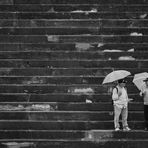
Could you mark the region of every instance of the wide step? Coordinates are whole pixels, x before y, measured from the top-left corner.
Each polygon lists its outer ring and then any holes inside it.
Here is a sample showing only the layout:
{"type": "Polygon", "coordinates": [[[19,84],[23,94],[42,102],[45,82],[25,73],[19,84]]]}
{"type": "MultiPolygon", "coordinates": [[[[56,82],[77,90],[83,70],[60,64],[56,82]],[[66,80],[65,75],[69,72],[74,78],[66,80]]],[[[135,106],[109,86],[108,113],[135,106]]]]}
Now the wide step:
{"type": "Polygon", "coordinates": [[[0,134],[0,148],[81,148],[107,148],[111,147],[120,148],[147,148],[148,144],[147,140],[148,132],[144,131],[144,124],[143,101],[139,95],[139,91],[132,82],[134,74],[148,71],[147,51],[148,43],[148,13],[147,15],[148,3],[146,0],[80,0],[1,0],[0,3],[0,134]],[[129,132],[115,132],[113,118],[114,118],[113,107],[111,100],[111,90],[112,84],[102,85],[102,81],[107,74],[114,70],[121,69],[129,70],[131,74],[127,79],[128,96],[134,100],[129,102],[129,113],[128,120],[129,126],[132,130],[129,132]]]}
{"type": "Polygon", "coordinates": [[[102,140],[98,142],[94,141],[90,141],[72,140],[60,140],[58,139],[53,141],[49,140],[35,140],[29,139],[31,140],[25,140],[27,139],[21,140],[16,139],[10,140],[9,139],[1,141],[1,147],[4,148],[6,147],[3,147],[7,145],[18,146],[25,146],[27,148],[33,147],[36,148],[46,148],[50,147],[55,148],[60,148],[62,147],[67,148],[71,147],[72,148],[76,148],[80,147],[85,148],[103,148],[107,148],[111,146],[117,148],[121,146],[122,144],[122,148],[128,148],[132,147],[137,148],[141,148],[141,145],[144,148],[146,148],[148,145],[148,144],[147,140],[139,139],[135,141],[136,140],[125,140],[127,139],[119,140],[102,140]]]}

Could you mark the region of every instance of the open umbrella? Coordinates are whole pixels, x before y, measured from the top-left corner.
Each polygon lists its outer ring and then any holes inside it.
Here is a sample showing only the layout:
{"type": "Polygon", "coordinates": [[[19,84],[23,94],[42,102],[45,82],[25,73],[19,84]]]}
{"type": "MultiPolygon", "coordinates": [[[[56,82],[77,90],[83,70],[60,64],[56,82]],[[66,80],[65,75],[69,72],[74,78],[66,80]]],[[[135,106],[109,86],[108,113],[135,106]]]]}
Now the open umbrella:
{"type": "Polygon", "coordinates": [[[111,83],[118,80],[122,79],[130,75],[131,73],[129,71],[123,70],[117,70],[115,71],[114,71],[108,74],[103,81],[103,83],[101,84],[111,83]]]}
{"type": "Polygon", "coordinates": [[[134,75],[133,83],[134,83],[139,90],[143,90],[142,89],[144,85],[145,84],[143,80],[146,80],[144,79],[148,78],[148,73],[146,72],[142,72],[144,73],[139,73],[134,75]]]}

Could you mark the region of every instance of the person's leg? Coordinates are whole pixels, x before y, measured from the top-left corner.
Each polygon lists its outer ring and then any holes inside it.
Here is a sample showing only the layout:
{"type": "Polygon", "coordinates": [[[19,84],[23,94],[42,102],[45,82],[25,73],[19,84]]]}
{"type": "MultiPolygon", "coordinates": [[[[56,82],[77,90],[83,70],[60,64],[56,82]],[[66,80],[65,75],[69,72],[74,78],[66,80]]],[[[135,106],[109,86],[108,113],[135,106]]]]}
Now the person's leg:
{"type": "Polygon", "coordinates": [[[118,128],[120,128],[119,122],[119,118],[121,113],[121,108],[120,108],[115,105],[114,106],[114,125],[115,129],[118,128]]]}
{"type": "Polygon", "coordinates": [[[122,122],[123,128],[124,130],[127,126],[128,127],[127,119],[128,117],[128,108],[126,107],[127,108],[123,108],[121,112],[122,118],[122,122]]]}
{"type": "Polygon", "coordinates": [[[144,112],[145,124],[145,128],[147,128],[148,130],[148,105],[144,105],[144,112]]]}

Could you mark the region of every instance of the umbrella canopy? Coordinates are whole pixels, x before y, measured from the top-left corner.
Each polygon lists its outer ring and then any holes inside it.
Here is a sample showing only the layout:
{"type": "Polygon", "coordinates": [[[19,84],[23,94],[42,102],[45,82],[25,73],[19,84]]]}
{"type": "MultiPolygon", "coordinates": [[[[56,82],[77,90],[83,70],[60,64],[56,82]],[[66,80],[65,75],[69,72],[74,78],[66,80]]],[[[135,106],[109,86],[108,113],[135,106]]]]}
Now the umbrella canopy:
{"type": "Polygon", "coordinates": [[[103,83],[101,84],[111,83],[118,80],[122,79],[130,75],[131,73],[129,71],[123,70],[117,70],[115,71],[114,71],[108,74],[103,81],[103,83]]]}
{"type": "Polygon", "coordinates": [[[145,84],[143,80],[146,80],[144,79],[148,78],[148,73],[146,72],[142,72],[144,73],[139,73],[134,75],[134,77],[133,82],[139,90],[143,90],[142,89],[145,84]]]}

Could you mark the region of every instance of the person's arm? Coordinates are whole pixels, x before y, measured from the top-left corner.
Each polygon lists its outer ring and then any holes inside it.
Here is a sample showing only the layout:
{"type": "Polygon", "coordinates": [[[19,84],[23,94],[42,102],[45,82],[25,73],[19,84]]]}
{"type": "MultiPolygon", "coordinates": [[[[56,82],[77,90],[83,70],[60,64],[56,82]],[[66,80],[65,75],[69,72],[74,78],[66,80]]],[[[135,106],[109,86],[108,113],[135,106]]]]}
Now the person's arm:
{"type": "Polygon", "coordinates": [[[119,94],[118,96],[117,88],[114,88],[113,91],[112,96],[112,100],[116,101],[117,100],[119,99],[119,94]]]}

